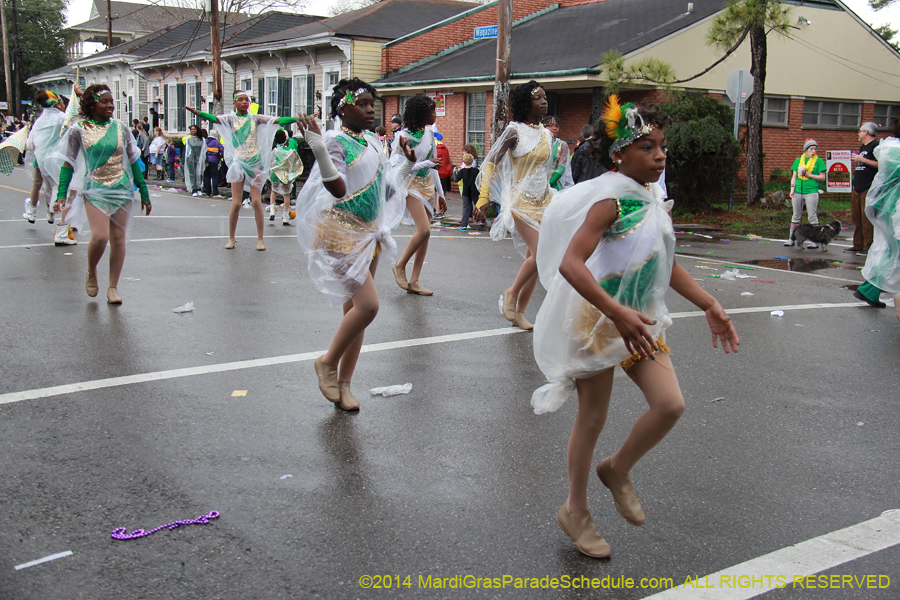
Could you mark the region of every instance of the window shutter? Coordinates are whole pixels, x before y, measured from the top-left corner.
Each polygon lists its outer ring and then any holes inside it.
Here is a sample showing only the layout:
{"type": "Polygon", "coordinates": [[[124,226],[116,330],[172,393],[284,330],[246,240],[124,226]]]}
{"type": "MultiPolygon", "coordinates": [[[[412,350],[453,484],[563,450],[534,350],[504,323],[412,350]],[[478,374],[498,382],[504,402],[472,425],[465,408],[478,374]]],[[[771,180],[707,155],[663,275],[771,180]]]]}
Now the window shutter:
{"type": "Polygon", "coordinates": [[[168,129],[168,94],[168,86],[163,82],[163,101],[161,111],[165,116],[165,120],[161,120],[161,125],[163,129],[168,129]]]}
{"type": "Polygon", "coordinates": [[[196,105],[192,108],[197,108],[202,111],[205,106],[202,96],[202,89],[201,82],[196,82],[195,85],[195,97],[196,105]]]}
{"type": "Polygon", "coordinates": [[[186,112],[183,107],[186,102],[186,84],[176,84],[177,99],[176,112],[178,117],[177,122],[177,127],[178,131],[186,131],[186,112]]]}
{"type": "Polygon", "coordinates": [[[282,78],[278,78],[277,116],[283,116],[281,117],[292,116],[290,104],[291,94],[291,78],[282,78]]]}
{"type": "Polygon", "coordinates": [[[265,102],[266,98],[265,91],[265,78],[258,78],[258,88],[259,92],[257,98],[257,102],[259,106],[258,114],[265,114],[265,102]]]}
{"type": "Polygon", "coordinates": [[[315,74],[307,74],[306,91],[306,108],[305,110],[306,114],[313,114],[315,110],[315,74]]]}

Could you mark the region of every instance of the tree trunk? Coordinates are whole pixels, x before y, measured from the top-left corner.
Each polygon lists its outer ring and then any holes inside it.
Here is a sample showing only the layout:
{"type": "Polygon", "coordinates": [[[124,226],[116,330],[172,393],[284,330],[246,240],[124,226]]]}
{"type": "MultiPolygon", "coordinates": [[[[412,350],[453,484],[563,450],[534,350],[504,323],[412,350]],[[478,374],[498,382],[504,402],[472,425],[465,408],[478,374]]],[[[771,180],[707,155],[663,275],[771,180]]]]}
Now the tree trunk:
{"type": "Polygon", "coordinates": [[[749,99],[749,108],[747,122],[747,206],[756,206],[760,201],[763,195],[763,126],[762,128],[767,54],[767,43],[764,23],[751,27],[750,33],[751,49],[751,73],[754,79],[753,92],[749,99]]]}

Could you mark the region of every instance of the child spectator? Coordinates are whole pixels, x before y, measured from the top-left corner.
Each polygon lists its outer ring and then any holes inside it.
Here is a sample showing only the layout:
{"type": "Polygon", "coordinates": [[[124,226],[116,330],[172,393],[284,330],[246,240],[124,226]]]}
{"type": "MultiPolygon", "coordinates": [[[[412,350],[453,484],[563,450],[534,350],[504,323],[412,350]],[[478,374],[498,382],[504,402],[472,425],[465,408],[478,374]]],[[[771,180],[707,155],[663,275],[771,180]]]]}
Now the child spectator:
{"type": "Polygon", "coordinates": [[[457,169],[452,178],[454,183],[459,183],[459,187],[463,202],[463,211],[459,231],[468,231],[468,223],[472,216],[474,204],[478,197],[478,190],[475,184],[475,180],[479,173],[479,169],[475,165],[475,157],[471,154],[467,152],[462,156],[463,164],[461,168],[457,169]]]}
{"type": "Polygon", "coordinates": [[[216,137],[209,135],[206,130],[202,130],[201,134],[206,136],[207,162],[204,174],[204,193],[209,197],[221,197],[218,190],[220,178],[219,173],[220,164],[224,155],[224,147],[216,137]]]}
{"type": "Polygon", "coordinates": [[[177,152],[172,138],[168,138],[167,141],[166,153],[169,182],[175,182],[175,165],[177,158],[177,152]]]}

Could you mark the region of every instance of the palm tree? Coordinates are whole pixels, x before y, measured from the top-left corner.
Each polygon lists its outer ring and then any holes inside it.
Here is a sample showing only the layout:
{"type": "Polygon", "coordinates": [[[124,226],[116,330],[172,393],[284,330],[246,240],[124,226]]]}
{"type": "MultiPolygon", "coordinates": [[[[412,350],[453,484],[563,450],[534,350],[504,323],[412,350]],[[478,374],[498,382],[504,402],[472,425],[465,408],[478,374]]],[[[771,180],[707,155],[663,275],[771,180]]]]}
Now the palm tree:
{"type": "Polygon", "coordinates": [[[788,10],[779,0],[732,0],[721,15],[715,19],[708,33],[708,43],[722,49],[732,48],[749,33],[751,48],[751,73],[754,79],[753,91],[750,97],[747,124],[747,203],[752,206],[758,203],[763,195],[763,157],[762,130],[767,52],[767,34],[773,32],[784,35],[789,31],[788,10]]]}

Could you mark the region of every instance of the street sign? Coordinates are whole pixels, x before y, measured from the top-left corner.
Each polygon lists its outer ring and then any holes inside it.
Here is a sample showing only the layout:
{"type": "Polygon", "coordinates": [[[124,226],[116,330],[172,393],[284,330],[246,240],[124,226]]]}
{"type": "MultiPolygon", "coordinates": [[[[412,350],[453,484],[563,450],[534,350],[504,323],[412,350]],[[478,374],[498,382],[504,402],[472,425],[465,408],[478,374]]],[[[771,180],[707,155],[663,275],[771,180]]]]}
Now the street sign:
{"type": "Polygon", "coordinates": [[[0,102],[0,110],[7,110],[8,108],[8,103],[4,101],[2,102],[0,102]]]}
{"type": "Polygon", "coordinates": [[[498,35],[498,25],[489,26],[477,27],[474,28],[474,39],[479,39],[496,38],[498,35]]]}
{"type": "Polygon", "coordinates": [[[851,151],[826,151],[827,181],[827,192],[840,192],[849,193],[852,191],[851,184],[852,165],[851,160],[851,151]]]}
{"type": "Polygon", "coordinates": [[[752,93],[753,85],[753,77],[748,69],[736,69],[728,76],[726,87],[726,94],[729,98],[736,106],[744,103],[749,95],[752,93]]]}

